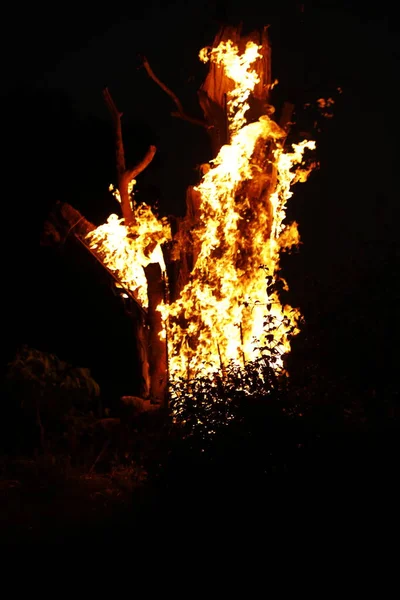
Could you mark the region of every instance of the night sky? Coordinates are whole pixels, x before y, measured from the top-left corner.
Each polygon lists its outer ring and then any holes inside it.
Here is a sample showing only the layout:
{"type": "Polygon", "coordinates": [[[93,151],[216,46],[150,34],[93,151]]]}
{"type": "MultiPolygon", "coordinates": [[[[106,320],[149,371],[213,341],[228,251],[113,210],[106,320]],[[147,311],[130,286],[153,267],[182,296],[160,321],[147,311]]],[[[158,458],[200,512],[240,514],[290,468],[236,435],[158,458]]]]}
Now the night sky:
{"type": "Polygon", "coordinates": [[[305,185],[298,185],[290,205],[289,217],[298,221],[303,244],[298,252],[282,261],[291,290],[289,302],[302,308],[308,327],[295,343],[294,357],[316,359],[321,368],[350,378],[355,388],[376,388],[397,366],[395,347],[399,296],[398,193],[394,191],[392,153],[394,109],[393,90],[398,68],[398,52],[394,50],[395,29],[384,1],[369,8],[355,2],[225,2],[210,1],[161,3],[151,0],[127,10],[54,6],[53,13],[47,8],[8,9],[2,16],[1,54],[3,67],[0,84],[2,109],[3,321],[6,361],[21,342],[53,352],[75,364],[91,367],[105,389],[123,394],[136,390],[126,373],[132,360],[132,341],[125,317],[102,279],[38,244],[43,222],[55,200],[68,201],[97,225],[119,207],[108,191],[108,183],[115,182],[113,134],[101,91],[107,85],[122,113],[128,166],[137,163],[151,143],[159,150],[151,166],[138,178],[137,198],[158,205],[161,214],[184,214],[185,188],[196,181],[196,165],[211,158],[206,134],[202,129],[169,116],[175,105],[141,69],[140,55],[145,54],[157,75],[175,91],[189,114],[201,116],[195,95],[207,71],[197,58],[199,49],[211,43],[221,23],[243,23],[245,31],[270,23],[273,76],[280,80],[272,101],[279,108],[285,99],[296,104],[294,136],[303,132],[317,140],[319,168],[305,185]],[[333,119],[325,119],[302,106],[331,95],[335,100],[333,119]]]}

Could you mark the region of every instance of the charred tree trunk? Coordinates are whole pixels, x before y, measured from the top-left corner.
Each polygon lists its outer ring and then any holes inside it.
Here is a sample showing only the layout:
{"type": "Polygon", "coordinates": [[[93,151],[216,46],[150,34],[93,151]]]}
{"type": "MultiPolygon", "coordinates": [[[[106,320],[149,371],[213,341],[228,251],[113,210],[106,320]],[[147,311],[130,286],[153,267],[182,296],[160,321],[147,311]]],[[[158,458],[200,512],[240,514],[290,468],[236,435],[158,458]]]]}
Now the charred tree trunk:
{"type": "MultiPolygon", "coordinates": [[[[227,106],[227,99],[234,86],[233,82],[225,73],[222,66],[210,62],[208,74],[198,93],[198,99],[204,115],[211,141],[213,158],[217,155],[221,147],[229,142],[229,136],[227,106]]],[[[230,40],[238,46],[240,54],[244,52],[247,42],[251,41],[260,46],[262,58],[257,59],[252,68],[256,71],[259,77],[259,81],[252,94],[250,101],[250,107],[247,117],[250,122],[256,120],[263,114],[270,114],[273,109],[268,100],[271,87],[271,50],[266,27],[260,32],[254,32],[247,36],[241,36],[241,27],[226,26],[221,29],[214,39],[212,48],[216,48],[220,43],[230,40]]]]}
{"type": "MultiPolygon", "coordinates": [[[[235,84],[227,75],[223,67],[213,62],[209,62],[209,70],[205,80],[198,92],[198,100],[204,116],[204,122],[187,116],[179,99],[153,72],[147,60],[144,58],[144,66],[148,74],[173,100],[178,110],[174,115],[206,128],[211,141],[212,157],[217,155],[222,146],[230,142],[228,111],[228,101],[230,92],[234,89],[235,84]]],[[[179,296],[180,292],[190,279],[190,274],[198,256],[198,250],[193,233],[199,223],[201,211],[199,194],[193,187],[189,187],[186,196],[186,214],[184,218],[176,219],[173,237],[174,245],[174,259],[167,264],[171,302],[179,296]]],[[[243,53],[248,42],[255,42],[260,48],[260,56],[252,65],[258,76],[258,81],[249,99],[250,107],[246,114],[247,122],[257,121],[262,115],[271,116],[275,111],[269,101],[271,86],[271,49],[266,26],[262,31],[256,31],[246,36],[241,35],[241,27],[226,26],[221,28],[212,43],[212,48],[216,48],[220,43],[230,40],[238,47],[239,53],[243,53]]],[[[270,167],[266,167],[266,173],[256,182],[248,181],[243,185],[250,197],[269,204],[270,191],[276,180],[276,173],[267,171],[270,167]]],[[[293,107],[286,102],[281,112],[280,126],[287,131],[293,107]]],[[[260,160],[264,165],[268,164],[268,155],[273,151],[273,147],[259,151],[262,156],[260,160]]],[[[210,167],[204,165],[205,170],[210,167]]]]}
{"type": "MultiPolygon", "coordinates": [[[[164,300],[164,286],[160,266],[156,263],[149,265],[144,269],[147,281],[148,309],[144,319],[142,312],[135,320],[135,333],[142,373],[141,396],[157,404],[163,403],[166,395],[167,377],[166,373],[167,369],[166,348],[165,343],[160,339],[159,335],[162,329],[161,314],[156,310],[158,305],[164,300]]],[[[121,201],[121,207],[125,223],[128,227],[135,219],[131,203],[129,187],[134,178],[148,166],[156,151],[155,146],[151,146],[141,162],[131,169],[127,171],[122,135],[121,119],[122,115],[118,110],[107,88],[103,92],[103,96],[113,121],[116,141],[116,163],[118,178],[118,185],[121,201]]]]}
{"type": "Polygon", "coordinates": [[[147,311],[148,337],[149,372],[150,384],[150,398],[153,403],[158,404],[165,405],[167,384],[167,348],[165,339],[161,339],[160,334],[163,330],[163,326],[161,314],[156,308],[165,301],[165,285],[159,263],[153,263],[144,268],[147,281],[149,302],[147,311]]]}

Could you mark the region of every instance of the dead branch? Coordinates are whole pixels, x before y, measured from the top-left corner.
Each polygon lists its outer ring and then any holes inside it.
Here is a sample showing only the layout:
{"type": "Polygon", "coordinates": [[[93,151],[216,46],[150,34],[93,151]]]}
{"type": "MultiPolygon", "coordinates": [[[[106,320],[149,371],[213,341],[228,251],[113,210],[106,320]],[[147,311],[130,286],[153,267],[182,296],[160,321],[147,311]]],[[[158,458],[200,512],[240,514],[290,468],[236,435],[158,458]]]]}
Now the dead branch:
{"type": "Polygon", "coordinates": [[[119,112],[112,98],[108,88],[103,89],[103,97],[104,99],[112,119],[114,126],[116,141],[116,165],[119,178],[122,176],[126,169],[125,162],[125,156],[123,143],[121,121],[122,113],[119,112]]]}
{"type": "Polygon", "coordinates": [[[125,171],[124,176],[126,180],[127,185],[140,173],[149,165],[153,158],[155,154],[156,150],[155,146],[151,145],[148,150],[141,162],[140,162],[134,167],[130,170],[125,171]]]}
{"type": "Polygon", "coordinates": [[[171,116],[174,117],[184,120],[196,125],[209,129],[212,126],[209,126],[206,122],[201,120],[194,117],[189,116],[184,113],[180,113],[175,111],[171,113],[171,116]]]}
{"type": "Polygon", "coordinates": [[[178,111],[172,112],[171,116],[183,119],[193,124],[208,128],[208,124],[204,121],[190,116],[186,114],[183,108],[182,104],[179,99],[173,91],[156,76],[151,67],[146,57],[143,57],[143,65],[147,73],[160,88],[172,98],[177,107],[178,111]]]}
{"type": "Polygon", "coordinates": [[[148,166],[153,158],[156,151],[156,146],[150,146],[148,151],[142,161],[130,170],[126,169],[125,155],[123,142],[121,121],[122,113],[118,111],[117,107],[108,89],[106,87],[103,91],[103,97],[111,116],[114,126],[116,146],[116,165],[118,177],[118,188],[121,200],[121,209],[126,224],[132,223],[134,219],[128,188],[131,181],[148,166]]]}
{"type": "Polygon", "coordinates": [[[171,90],[156,76],[151,68],[149,63],[146,57],[143,57],[143,64],[149,76],[172,98],[177,107],[180,114],[184,112],[183,107],[180,101],[173,91],[171,90]]]}

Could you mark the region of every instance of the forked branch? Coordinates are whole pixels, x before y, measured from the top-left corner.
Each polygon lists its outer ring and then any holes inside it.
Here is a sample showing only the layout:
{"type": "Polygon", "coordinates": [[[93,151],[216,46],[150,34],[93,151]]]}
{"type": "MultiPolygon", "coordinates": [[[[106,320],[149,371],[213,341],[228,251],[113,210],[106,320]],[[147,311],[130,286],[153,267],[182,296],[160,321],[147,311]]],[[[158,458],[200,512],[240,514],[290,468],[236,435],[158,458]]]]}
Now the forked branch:
{"type": "Polygon", "coordinates": [[[156,151],[156,146],[150,146],[144,158],[136,166],[129,170],[126,169],[125,155],[123,143],[121,120],[122,114],[118,110],[108,88],[103,89],[103,96],[106,104],[111,116],[114,126],[116,146],[116,163],[118,178],[118,188],[121,200],[121,209],[126,224],[132,223],[134,217],[131,205],[129,190],[129,185],[132,180],[147,167],[152,160],[156,151]]]}
{"type": "Polygon", "coordinates": [[[184,112],[182,104],[179,99],[173,91],[156,76],[151,67],[146,57],[143,57],[143,65],[147,73],[152,80],[166,93],[170,96],[177,107],[178,110],[171,113],[171,116],[183,119],[193,124],[204,127],[204,128],[208,128],[208,124],[204,121],[188,115],[184,112]]]}

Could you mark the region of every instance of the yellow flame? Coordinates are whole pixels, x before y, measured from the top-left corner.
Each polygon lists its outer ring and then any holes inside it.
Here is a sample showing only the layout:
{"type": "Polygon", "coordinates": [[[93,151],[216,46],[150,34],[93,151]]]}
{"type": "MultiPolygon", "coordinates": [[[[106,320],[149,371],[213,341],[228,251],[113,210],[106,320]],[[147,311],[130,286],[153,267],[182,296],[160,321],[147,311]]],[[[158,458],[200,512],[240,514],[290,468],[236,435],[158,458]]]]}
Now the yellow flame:
{"type": "Polygon", "coordinates": [[[254,123],[246,124],[245,114],[249,107],[247,100],[258,79],[257,73],[251,70],[251,65],[260,55],[258,46],[250,41],[242,55],[232,42],[228,41],[211,50],[203,49],[200,54],[201,59],[214,61],[225,69],[226,75],[234,81],[235,87],[229,94],[228,109],[231,137],[229,145],[223,146],[209,169],[203,169],[203,178],[197,189],[201,198],[199,223],[192,233],[197,254],[190,281],[181,292],[180,298],[168,307],[160,307],[168,329],[170,375],[172,379],[208,376],[220,371],[231,361],[239,365],[255,359],[259,345],[274,344],[277,352],[276,370],[283,368],[282,355],[290,349],[290,337],[298,332],[297,325],[300,313],[288,306],[282,306],[277,293],[270,284],[277,281],[280,250],[291,247],[300,241],[296,223],[285,225],[286,204],[292,193],[290,188],[293,183],[304,180],[308,171],[304,168],[294,171],[293,166],[301,166],[304,150],[316,148],[313,141],[305,141],[292,147],[292,152],[284,153],[281,142],[287,134],[266,115],[254,123]],[[272,165],[267,162],[265,149],[267,144],[274,145],[272,165]]]}
{"type": "Polygon", "coordinates": [[[159,263],[162,271],[166,270],[161,245],[171,239],[170,225],[163,219],[158,219],[154,214],[149,206],[144,204],[133,205],[135,219],[131,225],[126,226],[123,220],[114,214],[110,215],[106,223],[89,233],[87,237],[91,248],[97,252],[106,266],[117,275],[122,284],[134,293],[143,307],[148,307],[147,284],[143,268],[152,263],[159,263]]]}
{"type": "Polygon", "coordinates": [[[239,54],[239,48],[229,40],[221,43],[217,47],[210,50],[206,49],[202,49],[199,54],[200,58],[204,63],[210,60],[223,67],[227,76],[236,84],[233,90],[228,91],[228,103],[229,129],[231,133],[237,132],[245,123],[245,114],[249,107],[247,100],[255,86],[259,81],[258,73],[250,68],[257,58],[263,58],[259,51],[262,47],[250,41],[246,45],[245,50],[243,54],[239,54]]]}
{"type": "Polygon", "coordinates": [[[113,184],[110,184],[109,189],[109,190],[113,195],[117,201],[121,204],[121,197],[118,188],[115,188],[113,184]]]}

